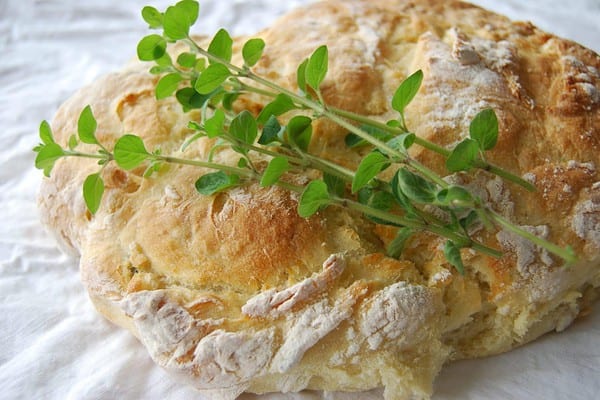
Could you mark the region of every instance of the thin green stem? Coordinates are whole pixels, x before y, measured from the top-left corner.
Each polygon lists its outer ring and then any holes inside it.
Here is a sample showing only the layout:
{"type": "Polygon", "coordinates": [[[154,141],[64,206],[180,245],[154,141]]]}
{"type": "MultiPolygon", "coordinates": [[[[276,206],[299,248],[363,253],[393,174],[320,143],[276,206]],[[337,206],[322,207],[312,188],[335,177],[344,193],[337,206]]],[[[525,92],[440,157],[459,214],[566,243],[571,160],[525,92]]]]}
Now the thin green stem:
{"type": "MultiPolygon", "coordinates": [[[[384,123],[365,116],[348,111],[336,108],[328,107],[328,109],[342,117],[367,125],[380,129],[395,135],[403,134],[409,132],[406,129],[391,127],[384,123]]],[[[499,167],[484,160],[476,160],[475,167],[492,173],[506,180],[517,184],[523,187],[529,191],[536,191],[535,186],[522,178],[511,173],[499,167]]],[[[415,136],[415,144],[448,158],[452,151],[418,136],[415,136]]]]}
{"type": "Polygon", "coordinates": [[[217,163],[195,160],[181,158],[170,156],[157,155],[153,155],[154,159],[162,161],[169,163],[199,167],[204,168],[212,169],[239,175],[249,178],[257,178],[256,174],[250,170],[217,163]]]}
{"type": "Polygon", "coordinates": [[[443,226],[431,224],[410,219],[394,214],[367,206],[357,202],[346,199],[334,199],[335,204],[341,205],[369,216],[384,220],[394,224],[403,226],[417,230],[428,231],[437,235],[451,240],[461,247],[468,247],[487,255],[497,258],[503,254],[499,251],[489,247],[468,237],[443,226]]]}
{"type": "Polygon", "coordinates": [[[543,248],[566,261],[569,264],[576,263],[577,258],[571,248],[563,248],[549,241],[539,237],[526,230],[523,229],[515,225],[502,216],[490,210],[489,215],[491,219],[505,229],[522,237],[543,248]]]}
{"type": "MultiPolygon", "coordinates": [[[[68,150],[64,150],[64,152],[65,156],[69,156],[94,159],[111,161],[113,158],[112,154],[107,151],[107,153],[105,154],[101,154],[85,153],[77,151],[68,150]]],[[[104,149],[101,145],[100,148],[104,149]]]]}
{"type": "Polygon", "coordinates": [[[442,178],[433,171],[421,163],[405,154],[388,146],[385,142],[380,141],[358,127],[348,122],[334,113],[325,109],[324,110],[323,115],[337,124],[360,137],[390,155],[397,158],[397,162],[406,164],[443,188],[447,188],[448,184],[442,178]]]}

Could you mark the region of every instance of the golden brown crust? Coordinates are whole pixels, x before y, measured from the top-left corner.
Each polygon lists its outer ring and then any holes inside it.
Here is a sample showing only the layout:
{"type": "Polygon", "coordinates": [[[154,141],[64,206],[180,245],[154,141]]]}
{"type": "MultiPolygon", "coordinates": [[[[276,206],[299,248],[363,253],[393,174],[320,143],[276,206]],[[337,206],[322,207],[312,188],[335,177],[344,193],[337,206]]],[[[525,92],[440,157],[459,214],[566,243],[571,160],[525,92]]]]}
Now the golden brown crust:
{"type": "MultiPolygon", "coordinates": [[[[196,387],[229,400],[245,390],[260,392],[309,388],[332,390],[362,390],[384,385],[387,399],[426,398],[431,392],[433,378],[447,360],[488,355],[508,350],[551,330],[563,330],[598,294],[600,266],[600,59],[596,53],[541,31],[528,23],[517,23],[474,6],[456,1],[417,0],[338,1],[332,0],[295,11],[259,34],[268,45],[255,71],[295,90],[295,67],[321,43],[330,46],[330,70],[322,91],[331,105],[385,121],[394,117],[388,105],[397,85],[417,68],[424,71],[423,89],[406,110],[407,124],[419,135],[446,146],[465,136],[470,119],[483,108],[494,107],[500,120],[499,144],[489,155],[489,160],[535,183],[538,192],[530,193],[480,172],[471,178],[457,174],[446,178],[470,187],[489,205],[521,226],[562,246],[572,245],[581,261],[567,270],[549,255],[506,232],[478,232],[479,239],[506,252],[499,260],[464,251],[468,274],[460,277],[443,257],[438,239],[424,233],[412,238],[401,262],[381,254],[395,233],[341,209],[328,209],[305,221],[295,213],[297,197],[281,189],[250,185],[211,197],[199,196],[193,182],[205,171],[187,166],[167,166],[151,179],[141,179],[142,170],[125,173],[110,165],[102,171],[107,186],[104,203],[93,218],[86,212],[80,193],[82,181],[98,167],[90,160],[62,159],[40,189],[42,216],[66,246],[80,254],[83,281],[100,312],[136,334],[161,366],[185,376],[196,387]]],[[[176,154],[188,133],[186,121],[199,116],[183,114],[174,100],[155,101],[153,91],[157,78],[145,72],[148,66],[135,63],[79,92],[62,107],[52,124],[58,142],[65,143],[75,130],[79,110],[90,103],[98,120],[100,142],[110,148],[121,134],[132,132],[142,137],[148,148],[176,154]]],[[[345,131],[326,122],[317,121],[311,151],[353,168],[361,156],[344,148],[345,131]]],[[[412,154],[441,174],[447,174],[439,157],[417,149],[412,154]]],[[[186,157],[206,157],[211,144],[200,139],[184,153],[186,157]]],[[[259,112],[266,99],[247,95],[235,106],[259,112]]],[[[216,156],[220,162],[236,163],[234,155],[223,151],[216,156]]]]}

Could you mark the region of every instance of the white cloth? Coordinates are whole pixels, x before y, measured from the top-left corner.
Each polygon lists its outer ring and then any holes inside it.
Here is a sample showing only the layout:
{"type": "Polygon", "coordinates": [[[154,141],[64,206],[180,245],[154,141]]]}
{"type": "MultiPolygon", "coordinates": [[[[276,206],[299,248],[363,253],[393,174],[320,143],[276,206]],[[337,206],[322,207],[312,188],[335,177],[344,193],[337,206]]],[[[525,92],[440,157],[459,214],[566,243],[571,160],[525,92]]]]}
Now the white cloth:
{"type": "MultiPolygon", "coordinates": [[[[34,153],[30,149],[38,143],[37,130],[41,119],[51,119],[58,106],[78,88],[104,73],[117,69],[134,55],[137,42],[148,31],[138,14],[146,0],[88,0],[79,2],[68,0],[0,0],[0,386],[0,399],[205,399],[202,395],[175,382],[153,363],[141,345],[127,332],[105,321],[92,307],[79,281],[77,261],[64,256],[38,222],[35,199],[42,173],[33,168],[34,153]]],[[[446,367],[436,384],[436,399],[593,399],[600,390],[600,313],[596,309],[592,315],[578,321],[565,333],[547,335],[537,342],[503,355],[481,360],[459,362],[446,367]]],[[[478,3],[518,19],[532,20],[544,29],[577,40],[600,51],[600,0],[477,0],[478,3]]],[[[198,32],[213,33],[222,25],[234,33],[250,33],[266,25],[276,16],[307,0],[202,0],[198,32]]],[[[299,394],[243,395],[241,399],[381,399],[381,394],[376,391],[369,395],[306,393],[299,394]]],[[[160,9],[169,4],[163,0],[152,2],[160,9]]]]}

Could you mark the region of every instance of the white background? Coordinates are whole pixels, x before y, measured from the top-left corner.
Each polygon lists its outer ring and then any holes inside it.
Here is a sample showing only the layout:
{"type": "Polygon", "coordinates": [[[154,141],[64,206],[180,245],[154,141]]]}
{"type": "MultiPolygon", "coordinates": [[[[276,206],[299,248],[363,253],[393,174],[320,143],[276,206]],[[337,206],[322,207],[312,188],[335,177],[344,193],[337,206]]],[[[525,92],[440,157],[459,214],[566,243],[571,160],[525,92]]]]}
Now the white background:
{"type": "MultiPolygon", "coordinates": [[[[197,392],[176,384],[153,364],[140,344],[127,332],[108,323],[93,310],[79,281],[77,261],[63,255],[38,222],[35,198],[42,174],[32,168],[34,156],[30,149],[38,142],[37,129],[42,119],[51,119],[59,105],[77,89],[102,74],[118,68],[134,56],[136,43],[147,32],[139,14],[141,7],[149,3],[163,9],[168,2],[108,0],[69,1],[65,0],[0,0],[0,399],[204,399],[197,392]]],[[[566,333],[548,335],[536,342],[504,355],[482,360],[460,362],[447,367],[437,381],[435,399],[593,399],[600,392],[600,314],[597,309],[592,315],[576,322],[566,333]]],[[[576,40],[600,52],[600,0],[536,0],[523,1],[477,0],[480,4],[516,19],[530,20],[546,30],[576,40]]],[[[199,32],[212,33],[222,26],[234,33],[250,33],[267,25],[276,16],[305,1],[245,0],[201,0],[201,23],[195,29],[199,32]]],[[[370,394],[348,395],[312,393],[261,396],[243,395],[244,400],[287,399],[382,399],[378,391],[370,394]]]]}

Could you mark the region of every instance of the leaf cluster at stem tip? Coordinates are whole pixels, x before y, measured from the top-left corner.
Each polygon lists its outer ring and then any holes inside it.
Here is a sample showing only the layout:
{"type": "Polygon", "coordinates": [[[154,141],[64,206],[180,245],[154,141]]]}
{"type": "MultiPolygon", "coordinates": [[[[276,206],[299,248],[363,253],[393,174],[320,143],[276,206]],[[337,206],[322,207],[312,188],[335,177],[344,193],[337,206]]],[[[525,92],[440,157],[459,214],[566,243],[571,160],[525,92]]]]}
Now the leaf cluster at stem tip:
{"type": "Polygon", "coordinates": [[[41,144],[36,147],[35,165],[49,176],[57,161],[65,157],[85,157],[97,160],[99,170],[88,176],[83,185],[83,198],[92,215],[99,209],[104,191],[102,172],[106,164],[114,161],[122,170],[145,169],[145,178],[159,172],[165,163],[193,166],[201,168],[194,186],[200,195],[211,195],[253,182],[263,187],[276,185],[299,194],[298,214],[306,219],[328,207],[343,207],[376,223],[396,227],[397,234],[387,247],[388,256],[399,258],[415,233],[424,232],[435,234],[444,240],[443,252],[448,262],[461,274],[466,273],[461,253],[465,247],[496,258],[501,252],[477,241],[471,234],[480,226],[507,229],[526,238],[569,262],[576,261],[573,252],[536,237],[505,220],[464,187],[448,184],[443,178],[410,156],[409,148],[419,145],[444,157],[448,172],[468,173],[474,169],[482,169],[530,189],[530,185],[522,179],[486,161],[485,154],[496,146],[499,134],[498,120],[493,108],[481,110],[470,123],[468,137],[449,150],[418,137],[410,131],[405,117],[424,80],[424,73],[419,69],[400,83],[391,100],[390,108],[397,113],[394,119],[384,122],[335,108],[326,103],[321,91],[329,69],[329,54],[327,46],[321,46],[300,63],[296,70],[297,91],[291,90],[253,72],[253,68],[261,61],[266,44],[261,38],[250,38],[240,47],[242,66],[232,63],[234,52],[233,40],[225,29],[220,29],[203,48],[189,34],[199,16],[200,7],[195,0],[182,0],[162,11],[150,6],[142,8],[142,18],[154,32],[141,39],[137,47],[138,59],[152,63],[150,73],[160,76],[154,91],[157,100],[174,97],[185,112],[198,109],[200,118],[189,121],[189,135],[182,144],[179,157],[162,154],[160,149],[149,151],[141,137],[128,133],[118,138],[111,153],[96,136],[97,124],[90,106],[85,107],[80,114],[77,126],[78,132],[70,138],[66,147],[55,142],[50,125],[44,121],[39,130],[41,144]],[[365,154],[354,169],[311,153],[314,122],[319,119],[327,119],[347,130],[346,143],[349,152],[365,154]],[[261,112],[256,115],[247,110],[236,111],[234,102],[244,94],[256,94],[268,99],[261,112]],[[186,156],[186,150],[201,138],[211,139],[212,147],[204,160],[186,156]],[[215,162],[215,155],[226,149],[237,155],[237,162],[233,165],[215,162]],[[288,177],[296,175],[316,176],[301,187],[288,177]],[[175,42],[183,43],[181,52],[175,57],[167,49],[175,42]]]}

